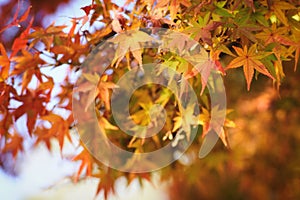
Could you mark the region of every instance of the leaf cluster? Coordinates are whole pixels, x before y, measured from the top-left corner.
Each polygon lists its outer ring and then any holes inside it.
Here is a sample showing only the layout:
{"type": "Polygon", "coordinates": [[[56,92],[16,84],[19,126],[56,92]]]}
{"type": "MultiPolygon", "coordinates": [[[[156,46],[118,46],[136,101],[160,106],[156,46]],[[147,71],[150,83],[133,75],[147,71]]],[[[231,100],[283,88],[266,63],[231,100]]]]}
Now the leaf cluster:
{"type": "MultiPolygon", "coordinates": [[[[71,140],[70,130],[75,124],[72,113],[72,96],[74,84],[72,76],[80,71],[85,81],[76,90],[86,95],[81,101],[84,109],[94,102],[99,111],[98,118],[102,132],[116,144],[126,150],[138,153],[150,151],[162,147],[170,142],[176,146],[178,140],[184,139],[188,140],[192,126],[201,126],[193,145],[199,148],[209,129],[210,111],[219,108],[211,108],[209,96],[206,86],[211,70],[216,70],[226,78],[226,70],[242,67],[248,91],[254,78],[262,74],[269,78],[278,89],[284,76],[284,61],[294,60],[296,69],[298,64],[300,48],[300,10],[298,1],[260,0],[219,1],[211,0],[204,1],[194,0],[179,1],[175,0],[128,0],[121,6],[107,0],[102,1],[96,0],[81,9],[86,13],[76,18],[70,18],[71,26],[57,26],[53,24],[47,27],[34,26],[34,18],[29,20],[27,28],[13,42],[12,49],[8,49],[0,42],[0,138],[1,156],[10,152],[16,158],[24,149],[24,140],[28,135],[35,139],[35,144],[44,143],[51,149],[51,139],[57,139],[62,150],[66,138],[71,140]],[[153,104],[161,104],[167,112],[166,124],[158,135],[146,139],[136,137],[124,136],[113,120],[110,106],[111,90],[118,87],[115,83],[124,73],[133,68],[142,68],[142,64],[156,62],[168,66],[183,75],[178,77],[168,71],[168,75],[173,79],[185,78],[193,87],[201,104],[181,107],[172,93],[167,89],[157,85],[141,88],[133,94],[130,110],[132,120],[141,125],[146,125],[154,122],[150,120],[150,109],[153,104]],[[194,51],[185,38],[179,41],[169,36],[171,41],[168,45],[178,49],[177,53],[162,53],[155,49],[140,50],[138,45],[149,41],[150,34],[142,30],[149,28],[165,28],[184,33],[201,44],[209,56],[206,63],[198,70],[194,70],[192,65],[179,56],[185,50],[194,51]],[[115,52],[110,52],[113,60],[109,67],[114,73],[99,76],[96,68],[94,74],[85,74],[83,64],[95,64],[87,56],[97,45],[114,35],[111,41],[119,46],[115,52]],[[67,70],[63,82],[56,82],[50,71],[62,68],[67,70]],[[137,35],[124,41],[121,32],[135,30],[137,35]],[[23,116],[26,122],[27,130],[20,131],[16,125],[23,116]],[[195,115],[193,106],[199,106],[201,114],[195,115]]],[[[73,160],[82,162],[75,177],[76,182],[82,176],[94,176],[101,179],[96,193],[104,189],[106,197],[114,187],[114,181],[121,176],[126,176],[129,183],[136,177],[152,180],[149,173],[135,174],[119,172],[103,165],[91,155],[82,143],[83,150],[73,160]]],[[[20,18],[17,14],[13,17],[13,21],[0,32],[27,20],[30,12],[30,6],[20,18]]],[[[218,131],[224,145],[229,146],[226,136],[227,128],[235,126],[231,119],[226,119],[224,128],[218,131]]],[[[170,176],[173,168],[185,166],[178,161],[165,169],[170,176]]],[[[132,130],[136,135],[145,134],[142,130],[132,130]]],[[[196,57],[202,55],[195,51],[192,56],[196,57]]],[[[183,82],[178,81],[182,90],[185,86],[183,82]]],[[[166,69],[158,68],[156,72],[161,73],[166,69]]],[[[133,158],[128,159],[128,166],[132,162],[133,158]]],[[[89,116],[83,116],[88,120],[89,116]]]]}

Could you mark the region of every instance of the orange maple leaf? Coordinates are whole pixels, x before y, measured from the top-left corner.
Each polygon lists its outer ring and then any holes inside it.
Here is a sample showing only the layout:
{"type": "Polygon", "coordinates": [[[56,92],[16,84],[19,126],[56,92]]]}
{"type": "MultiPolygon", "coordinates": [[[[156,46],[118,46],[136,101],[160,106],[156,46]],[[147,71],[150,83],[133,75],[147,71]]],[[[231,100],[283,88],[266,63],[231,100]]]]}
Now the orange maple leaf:
{"type": "Polygon", "coordinates": [[[93,175],[93,177],[100,178],[100,180],[97,187],[96,194],[97,196],[102,190],[104,193],[104,199],[108,199],[107,198],[109,194],[110,193],[114,194],[115,192],[115,187],[114,189],[116,177],[118,173],[117,171],[116,175],[113,170],[114,169],[108,168],[106,173],[101,172],[97,174],[93,175]]]}
{"type": "Polygon", "coordinates": [[[92,157],[86,149],[83,149],[78,155],[73,158],[73,161],[81,161],[81,164],[78,170],[74,180],[76,183],[78,180],[80,175],[84,168],[86,168],[86,174],[89,176],[91,176],[92,172],[92,169],[94,161],[92,157]]]}
{"type": "Polygon", "coordinates": [[[164,7],[169,5],[170,6],[169,10],[170,8],[170,13],[171,19],[175,19],[176,17],[177,12],[179,9],[181,4],[182,5],[186,7],[190,7],[192,5],[190,1],[188,0],[162,0],[158,1],[158,2],[156,6],[158,8],[164,7]]]}
{"type": "Polygon", "coordinates": [[[269,77],[274,80],[274,78],[269,72],[260,60],[261,59],[271,54],[271,52],[269,53],[263,53],[259,54],[257,51],[257,45],[255,44],[248,49],[245,45],[243,49],[238,47],[233,46],[233,47],[238,55],[235,59],[233,59],[227,67],[226,69],[235,68],[242,66],[243,66],[244,74],[246,79],[247,85],[247,89],[249,92],[251,83],[254,73],[254,69],[255,69],[259,72],[269,77]]]}
{"type": "Polygon", "coordinates": [[[8,57],[4,47],[2,43],[0,43],[0,54],[1,52],[0,59],[0,69],[1,67],[0,76],[0,81],[6,80],[8,78],[10,66],[10,61],[8,57]]]}
{"type": "Polygon", "coordinates": [[[27,126],[30,137],[31,136],[35,127],[36,121],[38,116],[43,114],[46,112],[44,104],[49,101],[49,97],[45,97],[42,93],[42,91],[35,92],[30,90],[26,89],[25,94],[14,99],[23,103],[22,104],[22,105],[17,108],[16,109],[13,113],[15,120],[18,120],[22,115],[26,114],[27,116],[27,126]]]}
{"type": "Polygon", "coordinates": [[[62,150],[64,144],[64,140],[66,136],[71,142],[71,138],[69,132],[69,123],[60,116],[53,113],[50,113],[50,114],[43,116],[40,119],[50,122],[52,127],[49,130],[49,135],[53,137],[53,136],[57,138],[58,142],[59,142],[60,150],[62,150]]]}
{"type": "Polygon", "coordinates": [[[10,152],[12,153],[13,157],[17,157],[15,156],[17,155],[19,151],[23,151],[23,137],[17,134],[13,134],[15,135],[10,135],[9,138],[9,142],[7,143],[6,144],[2,151],[3,153],[10,152]]]}
{"type": "Polygon", "coordinates": [[[16,38],[13,43],[12,48],[12,52],[10,57],[12,57],[18,53],[21,49],[25,49],[27,46],[28,38],[27,38],[30,32],[30,31],[33,21],[34,18],[32,18],[28,26],[25,30],[25,31],[21,33],[20,37],[16,38]]]}

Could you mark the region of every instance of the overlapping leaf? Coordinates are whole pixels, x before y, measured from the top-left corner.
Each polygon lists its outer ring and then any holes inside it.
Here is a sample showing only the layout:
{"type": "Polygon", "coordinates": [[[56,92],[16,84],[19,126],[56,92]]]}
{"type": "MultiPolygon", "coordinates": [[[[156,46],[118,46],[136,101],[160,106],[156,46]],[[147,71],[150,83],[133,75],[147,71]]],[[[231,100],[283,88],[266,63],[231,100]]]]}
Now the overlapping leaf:
{"type": "Polygon", "coordinates": [[[110,42],[112,42],[118,45],[115,55],[114,60],[113,58],[112,65],[118,66],[119,64],[128,52],[129,51],[131,52],[133,56],[137,61],[140,67],[142,66],[142,52],[141,43],[150,42],[154,40],[152,37],[144,32],[140,31],[134,31],[129,34],[125,33],[126,34],[120,34],[110,40],[110,42]]]}

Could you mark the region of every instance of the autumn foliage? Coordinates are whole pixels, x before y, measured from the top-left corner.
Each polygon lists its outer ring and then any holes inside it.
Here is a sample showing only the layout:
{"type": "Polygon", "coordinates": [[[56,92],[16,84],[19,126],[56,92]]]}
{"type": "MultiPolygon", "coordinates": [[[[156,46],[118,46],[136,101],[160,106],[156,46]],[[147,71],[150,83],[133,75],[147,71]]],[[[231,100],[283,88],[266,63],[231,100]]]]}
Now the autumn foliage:
{"type": "MultiPolygon", "coordinates": [[[[238,87],[247,89],[251,94],[251,86],[265,76],[263,80],[280,94],[280,87],[285,76],[284,69],[292,67],[285,61],[294,61],[292,68],[296,72],[299,59],[300,45],[300,2],[293,0],[280,1],[276,0],[205,1],[195,0],[140,0],[134,1],[128,0],[121,6],[108,0],[96,0],[82,8],[85,15],[70,19],[71,26],[59,26],[52,24],[46,28],[36,24],[36,17],[32,11],[43,5],[32,0],[32,5],[21,11],[19,5],[9,23],[2,26],[0,31],[1,37],[10,32],[12,27],[17,27],[22,23],[23,31],[10,44],[4,41],[0,43],[0,165],[8,172],[4,159],[9,156],[15,158],[24,152],[24,140],[29,136],[35,140],[34,146],[43,142],[51,151],[51,139],[57,140],[62,150],[66,139],[72,142],[70,132],[76,125],[72,112],[72,99],[74,84],[74,76],[80,73],[88,81],[76,90],[88,94],[83,109],[94,102],[97,109],[103,113],[99,118],[99,123],[102,130],[114,143],[123,148],[137,153],[160,148],[174,139],[180,129],[189,137],[190,126],[199,126],[196,138],[185,156],[190,160],[188,164],[178,160],[161,171],[162,180],[171,180],[175,177],[173,189],[179,190],[186,181],[186,177],[192,176],[187,185],[200,191],[199,195],[209,198],[222,198],[205,193],[206,182],[205,178],[221,192],[227,190],[218,185],[220,176],[225,183],[227,170],[233,174],[229,179],[237,194],[249,194],[243,190],[253,184],[248,170],[241,186],[233,179],[246,168],[244,163],[239,166],[234,164],[234,158],[230,157],[230,144],[227,130],[236,126],[230,118],[226,118],[224,127],[219,134],[224,147],[220,143],[217,147],[216,162],[211,157],[201,160],[197,158],[199,148],[207,133],[211,109],[209,95],[206,85],[211,70],[215,70],[224,77],[225,82],[233,79],[227,78],[227,74],[239,73],[238,68],[242,68],[243,76],[238,87]],[[112,119],[110,107],[111,90],[118,87],[114,82],[127,71],[151,62],[157,62],[170,66],[181,74],[193,87],[201,104],[199,104],[200,114],[195,116],[191,108],[182,109],[178,107],[170,91],[157,85],[141,88],[133,94],[130,113],[135,123],[144,125],[149,123],[149,106],[159,103],[167,110],[168,118],[163,129],[158,135],[145,139],[141,139],[122,134],[112,119]],[[192,65],[174,53],[160,53],[154,49],[132,50],[135,46],[148,41],[151,33],[144,28],[165,28],[183,33],[200,43],[205,52],[209,55],[209,61],[203,68],[201,73],[192,69],[192,65]],[[97,73],[91,74],[84,74],[84,63],[89,63],[88,56],[100,42],[109,39],[123,47],[121,51],[111,52],[114,58],[109,67],[113,72],[98,77],[97,73]],[[120,36],[121,32],[139,29],[137,40],[128,41],[120,36]],[[60,68],[66,69],[63,82],[56,82],[50,71],[60,68]],[[88,93],[93,89],[90,83],[100,80],[96,94],[88,93]],[[217,174],[203,175],[201,166],[207,171],[215,170],[217,174]],[[17,123],[26,123],[26,130],[19,130],[17,123]],[[183,115],[185,119],[179,118],[183,115]]],[[[101,178],[96,194],[104,189],[105,197],[114,189],[114,182],[118,177],[125,176],[129,183],[135,178],[151,180],[151,173],[132,174],[111,169],[95,159],[81,142],[83,150],[72,159],[76,162],[80,160],[81,164],[73,180],[77,181],[82,177],[91,176],[101,178]]],[[[182,51],[190,47],[182,40],[175,43],[180,46],[182,51]]],[[[299,185],[299,179],[295,179],[292,187],[299,185]]],[[[183,191],[183,195],[188,196],[189,192],[183,191]]],[[[259,191],[264,195],[269,191],[259,191]]],[[[233,111],[227,110],[228,116],[233,111]]]]}

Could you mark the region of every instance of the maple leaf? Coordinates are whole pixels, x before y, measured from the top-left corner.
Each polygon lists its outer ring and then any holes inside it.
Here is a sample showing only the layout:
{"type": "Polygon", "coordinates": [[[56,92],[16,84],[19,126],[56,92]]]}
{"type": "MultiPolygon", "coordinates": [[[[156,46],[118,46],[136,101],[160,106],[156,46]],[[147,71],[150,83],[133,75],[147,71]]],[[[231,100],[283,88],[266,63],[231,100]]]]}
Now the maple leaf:
{"type": "Polygon", "coordinates": [[[263,31],[257,34],[256,33],[256,37],[260,39],[267,45],[271,43],[277,43],[290,46],[290,45],[294,44],[293,43],[286,35],[289,31],[287,27],[279,27],[278,29],[274,23],[271,27],[271,28],[272,29],[268,28],[263,29],[263,31]]]}
{"type": "Polygon", "coordinates": [[[293,5],[287,2],[278,0],[274,0],[273,2],[272,0],[272,5],[268,5],[267,2],[263,1],[261,2],[264,6],[268,6],[267,5],[271,7],[271,10],[275,15],[285,26],[289,26],[287,17],[286,16],[285,11],[288,10],[295,9],[297,8],[293,5]]]}
{"type": "Polygon", "coordinates": [[[212,39],[211,31],[214,30],[222,24],[222,22],[214,21],[210,21],[210,15],[212,15],[208,12],[203,18],[201,16],[199,17],[197,22],[193,21],[191,21],[191,26],[185,29],[184,33],[190,34],[197,42],[201,38],[203,42],[204,42],[211,46],[212,44],[212,39]]]}
{"type": "Polygon", "coordinates": [[[0,65],[1,69],[0,74],[0,82],[6,80],[8,78],[9,74],[10,65],[10,61],[8,57],[5,49],[2,43],[0,43],[0,54],[1,52],[0,59],[0,65]]]}
{"type": "MultiPolygon", "coordinates": [[[[70,102],[67,104],[70,105],[71,104],[72,94],[74,86],[70,81],[70,80],[69,76],[67,76],[64,81],[64,84],[61,84],[60,86],[61,92],[55,96],[58,97],[60,101],[59,100],[59,104],[64,104],[62,103],[66,101],[70,102]]],[[[71,106],[70,108],[70,109],[67,110],[71,110],[71,106]]]]}
{"type": "Polygon", "coordinates": [[[251,83],[254,73],[254,69],[263,74],[269,77],[274,80],[274,78],[269,72],[260,60],[261,59],[271,54],[270,52],[260,53],[257,52],[257,45],[255,44],[248,49],[245,45],[243,49],[238,47],[233,46],[233,47],[238,55],[238,57],[234,58],[227,67],[226,69],[235,68],[243,66],[244,74],[246,79],[247,85],[247,89],[249,92],[251,83]]]}
{"type": "Polygon", "coordinates": [[[40,82],[43,82],[41,75],[40,70],[37,66],[45,64],[45,61],[40,58],[39,54],[32,54],[29,52],[25,50],[22,50],[22,52],[23,56],[19,56],[12,58],[12,61],[14,61],[17,63],[12,71],[10,75],[18,75],[22,73],[23,73],[22,90],[22,94],[30,82],[32,78],[33,75],[37,75],[36,76],[40,82]]]}
{"type": "Polygon", "coordinates": [[[71,142],[71,138],[69,132],[69,123],[60,116],[52,113],[48,114],[41,117],[39,118],[42,120],[49,121],[52,127],[49,129],[48,134],[54,137],[58,140],[61,151],[62,149],[64,144],[64,140],[66,136],[71,142]]]}
{"type": "Polygon", "coordinates": [[[47,51],[49,51],[51,46],[53,46],[53,44],[58,45],[62,42],[61,40],[57,40],[59,36],[60,37],[66,36],[66,34],[62,30],[68,27],[64,25],[62,26],[55,26],[53,22],[51,25],[50,25],[45,29],[41,27],[33,27],[33,29],[34,31],[27,36],[28,39],[32,39],[30,43],[29,48],[30,48],[34,47],[37,43],[41,41],[45,46],[47,51]],[[54,36],[57,39],[55,40],[54,41],[54,36]]]}
{"type": "Polygon", "coordinates": [[[159,50],[166,50],[179,55],[188,56],[185,54],[189,54],[188,50],[189,52],[194,47],[198,47],[199,44],[189,37],[189,35],[179,32],[175,32],[171,30],[166,30],[162,35],[162,39],[163,43],[159,46],[159,50]]]}
{"type": "MultiPolygon", "coordinates": [[[[215,70],[221,72],[224,76],[225,72],[224,69],[221,64],[219,60],[219,55],[221,52],[221,50],[217,50],[215,51],[211,51],[210,54],[210,60],[205,53],[203,54],[198,54],[191,56],[185,56],[185,57],[190,59],[190,60],[195,62],[194,67],[192,70],[185,74],[185,78],[188,79],[200,73],[201,74],[201,78],[202,88],[200,94],[201,95],[203,94],[204,90],[206,87],[209,76],[210,77],[212,70],[215,70]]],[[[230,54],[234,55],[229,50],[228,50],[230,54]]]]}
{"type": "MultiPolygon", "coordinates": [[[[224,122],[224,115],[230,114],[231,110],[226,111],[225,109],[220,108],[220,106],[218,105],[212,108],[210,112],[209,111],[209,110],[203,107],[202,106],[202,111],[200,115],[199,113],[199,125],[200,123],[203,127],[203,130],[202,137],[205,137],[210,130],[214,130],[220,137],[222,133],[222,132],[224,128],[222,127],[235,127],[235,126],[234,122],[226,118],[224,122]],[[212,118],[213,115],[213,120],[212,118]]],[[[225,147],[226,146],[228,145],[224,143],[225,147]]]]}
{"type": "Polygon", "coordinates": [[[219,138],[220,138],[224,145],[224,146],[229,148],[229,145],[226,132],[224,128],[225,127],[233,127],[236,125],[232,121],[228,119],[224,119],[225,115],[229,114],[231,111],[227,111],[223,108],[222,108],[218,105],[212,108],[210,112],[207,108],[202,107],[202,111],[200,115],[198,116],[199,118],[199,122],[203,127],[202,138],[203,136],[204,140],[199,152],[199,157],[202,158],[209,153],[216,143],[218,139],[219,138]]]}
{"type": "Polygon", "coordinates": [[[108,199],[107,198],[110,192],[111,193],[115,193],[114,184],[115,186],[115,181],[117,177],[115,177],[115,173],[114,173],[113,169],[109,168],[108,169],[106,173],[101,172],[97,174],[96,174],[92,176],[100,179],[97,187],[96,194],[97,196],[103,189],[104,193],[104,199],[108,199]]]}
{"type": "Polygon", "coordinates": [[[103,100],[105,104],[105,108],[108,110],[110,110],[110,101],[109,90],[120,87],[118,86],[112,82],[100,81],[97,88],[98,94],[99,99],[103,100]]]}
{"type": "Polygon", "coordinates": [[[261,30],[261,27],[258,25],[254,23],[249,23],[249,21],[247,20],[240,22],[235,22],[234,25],[232,36],[234,38],[238,38],[242,35],[246,37],[241,37],[242,40],[248,39],[254,43],[258,42],[257,41],[257,37],[256,39],[254,32],[261,30]]]}
{"type": "Polygon", "coordinates": [[[112,30],[116,32],[117,33],[123,32],[122,26],[121,25],[118,19],[116,18],[115,17],[112,21],[111,26],[112,24],[112,30]]]}
{"type": "Polygon", "coordinates": [[[99,127],[104,138],[108,138],[106,136],[106,130],[116,130],[120,129],[118,127],[111,124],[107,119],[103,117],[99,117],[98,123],[99,121],[99,127]]]}
{"type": "Polygon", "coordinates": [[[34,132],[34,135],[37,136],[37,140],[35,141],[35,145],[36,147],[39,143],[43,142],[46,146],[49,151],[51,150],[51,139],[53,139],[53,135],[51,133],[50,128],[45,128],[44,126],[40,126],[36,128],[34,132]]]}
{"type": "Polygon", "coordinates": [[[82,19],[81,27],[85,25],[88,21],[89,19],[87,15],[83,15],[85,16],[73,18],[71,19],[72,25],[71,27],[68,35],[70,36],[68,37],[71,37],[75,35],[75,30],[80,20],[81,21],[82,19]]]}
{"type": "Polygon", "coordinates": [[[156,6],[156,8],[160,8],[164,7],[169,6],[170,14],[172,20],[176,18],[177,13],[180,8],[180,5],[182,5],[188,8],[189,7],[192,5],[190,1],[188,0],[159,0],[156,6]]]}
{"type": "Polygon", "coordinates": [[[188,79],[200,73],[201,75],[201,82],[202,86],[200,94],[201,95],[203,94],[205,87],[206,89],[208,79],[212,71],[213,70],[217,70],[225,74],[224,70],[219,61],[217,60],[206,60],[205,62],[194,66],[196,67],[192,69],[189,73],[185,75],[185,78],[188,79]]]}
{"type": "Polygon", "coordinates": [[[45,64],[45,60],[44,62],[41,58],[40,60],[39,54],[33,54],[28,51],[24,50],[22,50],[22,56],[18,56],[13,58],[12,61],[16,62],[16,64],[13,69],[13,70],[11,73],[12,77],[14,75],[18,75],[22,73],[28,69],[31,68],[35,67],[40,64],[45,64]]]}
{"type": "Polygon", "coordinates": [[[0,108],[0,117],[1,115],[0,123],[0,138],[6,134],[13,123],[13,120],[12,115],[10,111],[9,104],[10,106],[10,101],[13,97],[18,96],[18,95],[16,91],[13,87],[9,85],[4,82],[0,82],[0,103],[1,101],[0,108]]]}
{"type": "Polygon", "coordinates": [[[181,106],[179,106],[179,115],[173,118],[174,122],[174,126],[172,130],[172,132],[174,132],[178,130],[181,127],[184,132],[186,133],[186,137],[188,141],[190,140],[191,132],[191,126],[194,126],[199,124],[199,122],[197,118],[194,113],[195,111],[195,105],[191,104],[185,108],[181,106]]]}
{"type": "Polygon", "coordinates": [[[295,50],[295,61],[294,70],[295,72],[297,68],[300,55],[300,43],[299,41],[295,47],[294,46],[295,50]]]}
{"type": "Polygon", "coordinates": [[[144,108],[140,110],[139,110],[133,114],[131,116],[130,114],[130,119],[132,119],[136,124],[140,124],[144,126],[147,126],[150,122],[149,110],[148,107],[150,107],[153,105],[149,104],[145,104],[144,106],[140,106],[144,108]],[[147,108],[145,108],[146,106],[147,108]]]}
{"type": "Polygon", "coordinates": [[[137,60],[140,67],[142,66],[142,54],[141,43],[149,42],[155,40],[154,38],[144,32],[140,31],[129,31],[125,33],[122,33],[109,40],[109,41],[119,45],[118,46],[115,55],[115,56],[112,62],[112,65],[118,66],[121,61],[125,56],[128,51],[130,51],[135,59],[137,60]]]}
{"type": "Polygon", "coordinates": [[[89,177],[90,176],[92,175],[92,171],[94,160],[92,156],[90,154],[86,149],[83,149],[83,150],[71,160],[76,161],[81,161],[81,163],[77,172],[74,178],[74,181],[77,182],[82,171],[86,168],[86,173],[89,177]]]}
{"type": "Polygon", "coordinates": [[[28,38],[29,32],[31,28],[33,22],[33,18],[32,18],[29,24],[25,30],[26,31],[22,32],[20,36],[14,40],[12,47],[12,52],[10,56],[11,57],[12,57],[17,54],[19,50],[24,49],[27,47],[28,38]]]}
{"type": "MultiPolygon", "coordinates": [[[[145,140],[144,139],[159,131],[164,125],[165,120],[163,119],[165,118],[164,114],[165,114],[160,106],[156,105],[151,102],[147,103],[143,103],[139,102],[139,104],[142,109],[129,116],[128,118],[133,120],[136,124],[127,123],[131,126],[129,128],[134,134],[134,138],[130,141],[129,146],[133,148],[132,144],[136,137],[142,138],[141,146],[142,145],[143,145],[145,140]],[[138,124],[140,125],[135,125],[138,124]]],[[[134,147],[138,147],[140,146],[136,146],[134,147]]]]}
{"type": "Polygon", "coordinates": [[[143,180],[149,181],[151,184],[151,173],[125,173],[125,177],[127,178],[127,186],[129,186],[131,182],[137,178],[138,180],[139,178],[139,182],[142,187],[143,183],[143,180]]]}
{"type": "Polygon", "coordinates": [[[70,59],[75,52],[75,50],[69,46],[61,45],[57,45],[53,47],[49,50],[53,53],[58,55],[59,54],[63,55],[62,59],[59,60],[66,60],[70,59]]]}
{"type": "Polygon", "coordinates": [[[293,43],[290,48],[295,52],[295,60],[294,71],[296,71],[300,55],[300,33],[299,31],[295,31],[293,35],[292,34],[293,39],[293,43]]]}
{"type": "MultiPolygon", "coordinates": [[[[224,75],[226,75],[226,73],[220,61],[220,56],[221,52],[223,52],[221,47],[219,50],[212,50],[210,53],[210,57],[212,61],[213,61],[215,65],[215,69],[222,73],[224,75]]],[[[235,54],[231,53],[232,52],[228,49],[229,50],[228,54],[230,55],[234,55],[235,54]]],[[[226,52],[225,48],[223,48],[225,52],[223,53],[226,53],[226,52]]]]}
{"type": "MultiPolygon", "coordinates": [[[[298,31],[295,31],[295,33],[291,35],[293,36],[288,35],[290,31],[290,27],[277,27],[276,24],[272,24],[271,28],[266,28],[261,32],[256,35],[256,37],[262,40],[265,44],[266,45],[268,45],[267,48],[271,48],[272,51],[276,57],[276,60],[272,61],[274,63],[272,67],[277,71],[273,73],[276,74],[277,86],[279,89],[280,81],[284,76],[283,68],[282,63],[283,59],[285,59],[289,57],[293,57],[292,53],[295,52],[296,55],[297,53],[297,39],[294,37],[298,31]],[[288,50],[287,48],[286,50],[285,46],[289,46],[288,50]]],[[[299,53],[298,56],[295,56],[295,64],[294,69],[296,69],[299,56],[299,53]]],[[[270,65],[270,61],[264,60],[265,63],[270,65]]],[[[269,69],[270,71],[270,66],[269,69]]]]}
{"type": "Polygon", "coordinates": [[[18,22],[22,22],[26,20],[28,17],[30,13],[30,11],[32,7],[33,6],[29,6],[22,16],[19,18],[18,22]]]}
{"type": "Polygon", "coordinates": [[[20,23],[24,21],[28,18],[30,11],[32,7],[33,6],[29,6],[27,9],[19,19],[18,18],[21,7],[19,2],[18,2],[16,11],[14,11],[15,13],[13,17],[13,19],[11,23],[7,25],[2,29],[0,30],[0,34],[1,33],[7,29],[11,27],[16,26],[21,27],[20,24],[20,23]]]}
{"type": "Polygon", "coordinates": [[[14,99],[22,102],[22,105],[17,108],[13,113],[13,115],[15,119],[16,120],[26,113],[27,117],[27,126],[29,134],[32,135],[32,134],[38,115],[41,115],[45,113],[45,108],[44,104],[49,101],[49,97],[45,97],[42,93],[42,91],[35,92],[31,92],[27,88],[24,95],[16,97],[14,99]]]}
{"type": "Polygon", "coordinates": [[[3,153],[10,152],[11,152],[14,158],[15,158],[19,151],[23,151],[23,137],[18,134],[12,134],[14,135],[9,135],[9,137],[8,141],[5,145],[5,146],[2,150],[3,153]]]}
{"type": "Polygon", "coordinates": [[[99,97],[105,104],[105,108],[110,111],[110,99],[109,90],[116,88],[118,88],[118,86],[112,82],[107,82],[107,76],[103,76],[101,79],[98,74],[86,74],[84,73],[83,75],[85,79],[89,80],[79,85],[75,90],[78,92],[89,92],[88,95],[86,103],[85,101],[85,106],[84,110],[87,111],[88,107],[93,103],[96,97],[99,97]]]}
{"type": "Polygon", "coordinates": [[[90,15],[91,10],[95,10],[93,9],[97,8],[97,4],[91,4],[93,5],[86,6],[79,8],[82,9],[88,17],[89,13],[90,15]]]}

